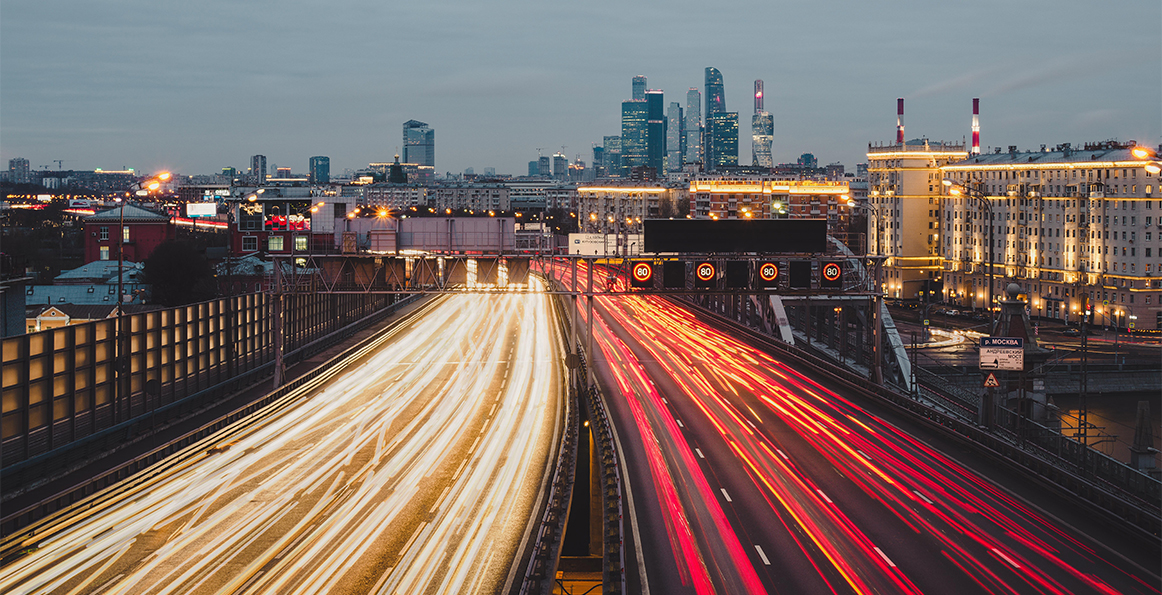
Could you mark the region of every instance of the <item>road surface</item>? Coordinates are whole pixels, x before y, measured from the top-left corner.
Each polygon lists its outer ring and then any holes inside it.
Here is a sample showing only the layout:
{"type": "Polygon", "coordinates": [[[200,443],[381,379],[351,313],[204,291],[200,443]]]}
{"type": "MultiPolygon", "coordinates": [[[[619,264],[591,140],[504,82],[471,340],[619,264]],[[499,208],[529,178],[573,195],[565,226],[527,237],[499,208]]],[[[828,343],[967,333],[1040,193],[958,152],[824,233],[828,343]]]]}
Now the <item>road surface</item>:
{"type": "Polygon", "coordinates": [[[42,592],[124,594],[214,593],[499,593],[509,580],[558,440],[563,416],[561,344],[547,296],[542,293],[453,296],[327,384],[181,460],[164,463],[127,485],[115,486],[91,507],[56,520],[27,542],[28,554],[9,560],[0,571],[0,593],[42,592]]]}

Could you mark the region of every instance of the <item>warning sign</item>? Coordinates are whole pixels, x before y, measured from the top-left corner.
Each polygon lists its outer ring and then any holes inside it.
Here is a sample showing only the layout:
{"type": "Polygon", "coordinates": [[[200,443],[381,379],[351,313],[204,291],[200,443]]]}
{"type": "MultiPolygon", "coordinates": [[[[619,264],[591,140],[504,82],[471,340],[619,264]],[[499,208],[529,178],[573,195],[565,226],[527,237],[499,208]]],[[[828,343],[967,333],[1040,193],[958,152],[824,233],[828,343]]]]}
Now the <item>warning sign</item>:
{"type": "Polygon", "coordinates": [[[999,383],[994,374],[993,373],[989,373],[984,382],[984,387],[989,387],[994,388],[999,387],[999,383]]]}

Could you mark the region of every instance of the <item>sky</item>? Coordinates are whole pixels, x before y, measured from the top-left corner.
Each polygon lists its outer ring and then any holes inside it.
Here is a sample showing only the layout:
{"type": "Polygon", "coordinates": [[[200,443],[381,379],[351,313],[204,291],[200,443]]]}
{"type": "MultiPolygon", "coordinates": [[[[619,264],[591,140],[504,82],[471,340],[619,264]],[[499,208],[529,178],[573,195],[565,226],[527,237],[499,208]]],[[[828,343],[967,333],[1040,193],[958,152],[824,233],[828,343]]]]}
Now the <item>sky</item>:
{"type": "Polygon", "coordinates": [[[906,138],[958,141],[970,136],[971,98],[981,97],[982,146],[1030,148],[1115,139],[1162,144],[1162,3],[1155,0],[922,0],[773,2],[766,1],[496,0],[489,2],[384,0],[313,2],[301,0],[1,0],[0,5],[0,159],[28,158],[33,169],[111,169],[208,174],[229,166],[245,169],[254,153],[304,174],[311,155],[329,155],[333,174],[388,160],[400,150],[403,121],[427,121],[435,131],[437,172],[494,167],[498,173],[523,174],[540,149],[592,161],[591,146],[620,133],[620,102],[631,96],[631,77],[641,74],[670,101],[684,102],[688,87],[703,87],[705,66],[717,67],[725,80],[727,110],[740,112],[740,163],[749,164],[753,80],[765,80],[766,110],[775,115],[775,163],[794,162],[801,153],[812,152],[821,163],[864,163],[868,144],[894,141],[896,97],[905,97],[906,138]]]}

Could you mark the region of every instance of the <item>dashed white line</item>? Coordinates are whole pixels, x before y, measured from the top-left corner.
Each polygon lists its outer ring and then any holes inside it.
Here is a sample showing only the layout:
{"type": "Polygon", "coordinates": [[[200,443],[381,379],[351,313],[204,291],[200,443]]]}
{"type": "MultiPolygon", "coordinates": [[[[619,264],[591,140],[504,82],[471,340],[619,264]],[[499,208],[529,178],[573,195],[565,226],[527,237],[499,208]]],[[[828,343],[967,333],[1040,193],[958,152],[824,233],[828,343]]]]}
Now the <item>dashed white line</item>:
{"type": "Polygon", "coordinates": [[[788,460],[789,462],[789,457],[780,449],[776,449],[776,451],[784,460],[788,460]]]}
{"type": "Polygon", "coordinates": [[[699,448],[696,448],[694,449],[696,453],[700,458],[705,459],[705,457],[702,452],[699,448]]]}
{"type": "Polygon", "coordinates": [[[889,566],[894,568],[896,566],[892,560],[886,556],[886,554],[878,547],[873,546],[874,549],[879,555],[889,566]]]}
{"type": "Polygon", "coordinates": [[[771,566],[770,562],[768,558],[759,544],[755,544],[754,546],[758,553],[764,564],[764,565],[771,566]]]}
{"type": "Polygon", "coordinates": [[[817,488],[817,492],[828,504],[833,504],[833,502],[822,490],[818,489],[817,488]]]}
{"type": "Polygon", "coordinates": [[[667,400],[663,397],[662,396],[661,400],[663,403],[664,404],[668,404],[667,400]]]}
{"type": "Polygon", "coordinates": [[[872,458],[861,450],[856,449],[858,450],[856,452],[869,461],[872,461],[872,458]]]}
{"type": "Polygon", "coordinates": [[[919,492],[913,489],[913,493],[918,497],[928,504],[932,506],[933,502],[928,498],[919,492]]]}
{"type": "Polygon", "coordinates": [[[997,555],[1018,570],[1020,568],[1019,564],[995,547],[990,549],[997,555]]]}
{"type": "Polygon", "coordinates": [[[727,502],[732,502],[732,500],[730,496],[725,488],[720,488],[721,491],[724,497],[727,502]]]}
{"type": "Polygon", "coordinates": [[[677,425],[680,427],[684,428],[684,426],[681,420],[680,419],[676,419],[677,425]]]}

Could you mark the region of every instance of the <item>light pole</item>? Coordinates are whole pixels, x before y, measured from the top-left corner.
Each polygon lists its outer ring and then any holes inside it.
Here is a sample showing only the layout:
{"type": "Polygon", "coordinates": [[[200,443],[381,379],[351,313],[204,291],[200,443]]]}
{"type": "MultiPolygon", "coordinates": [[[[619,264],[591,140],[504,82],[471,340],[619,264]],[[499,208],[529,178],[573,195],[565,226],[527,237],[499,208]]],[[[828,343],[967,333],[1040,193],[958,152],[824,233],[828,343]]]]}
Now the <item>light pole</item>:
{"type": "Polygon", "coordinates": [[[985,215],[985,219],[988,226],[988,260],[989,298],[988,305],[990,325],[990,336],[995,329],[996,316],[994,308],[995,275],[994,264],[994,229],[991,205],[983,192],[969,185],[956,183],[944,178],[941,183],[947,188],[950,195],[957,196],[964,195],[977,201],[980,208],[985,215]]]}

